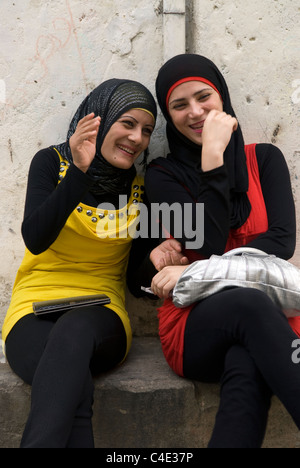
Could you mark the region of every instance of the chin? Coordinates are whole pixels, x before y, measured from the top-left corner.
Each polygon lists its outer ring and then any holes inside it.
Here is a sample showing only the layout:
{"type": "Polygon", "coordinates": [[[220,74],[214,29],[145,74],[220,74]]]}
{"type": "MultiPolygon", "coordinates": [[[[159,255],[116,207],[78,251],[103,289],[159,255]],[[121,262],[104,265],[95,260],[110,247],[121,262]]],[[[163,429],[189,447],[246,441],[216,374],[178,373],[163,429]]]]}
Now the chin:
{"type": "Polygon", "coordinates": [[[112,163],[113,166],[119,169],[123,169],[125,170],[129,169],[133,166],[135,161],[116,161],[112,163]]]}
{"type": "Polygon", "coordinates": [[[197,138],[193,137],[195,138],[190,138],[191,141],[197,145],[202,146],[202,137],[197,138]]]}

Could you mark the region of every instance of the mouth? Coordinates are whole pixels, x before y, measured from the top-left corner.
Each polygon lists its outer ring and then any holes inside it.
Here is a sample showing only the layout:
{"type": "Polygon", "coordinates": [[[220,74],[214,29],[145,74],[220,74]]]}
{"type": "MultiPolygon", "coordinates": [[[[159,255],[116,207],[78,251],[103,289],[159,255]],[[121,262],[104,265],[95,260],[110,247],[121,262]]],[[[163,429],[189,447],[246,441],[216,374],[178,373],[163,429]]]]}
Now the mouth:
{"type": "Polygon", "coordinates": [[[136,155],[136,151],[133,149],[127,146],[121,145],[117,145],[118,149],[120,150],[127,155],[131,157],[134,157],[136,155]]]}
{"type": "Polygon", "coordinates": [[[190,128],[195,132],[201,134],[203,132],[203,128],[205,120],[203,120],[201,121],[196,123],[192,125],[190,125],[190,128]]]}

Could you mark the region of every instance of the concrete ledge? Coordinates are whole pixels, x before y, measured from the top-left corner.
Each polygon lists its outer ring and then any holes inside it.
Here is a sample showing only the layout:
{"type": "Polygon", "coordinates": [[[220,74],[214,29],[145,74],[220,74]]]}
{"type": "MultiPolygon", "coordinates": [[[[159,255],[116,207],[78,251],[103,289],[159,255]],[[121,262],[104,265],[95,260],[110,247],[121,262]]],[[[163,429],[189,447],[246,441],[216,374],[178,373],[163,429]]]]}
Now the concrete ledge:
{"type": "MultiPolygon", "coordinates": [[[[201,384],[180,378],[171,371],[165,362],[158,338],[148,338],[134,338],[132,349],[125,363],[117,369],[101,376],[96,380],[94,413],[94,428],[96,447],[103,448],[206,448],[213,426],[219,400],[219,385],[201,384]]],[[[30,387],[13,374],[7,364],[0,364],[0,448],[18,447],[30,406],[30,387]]],[[[270,414],[269,423],[264,446],[270,448],[300,448],[299,432],[289,415],[278,400],[274,398],[270,414]]]]}

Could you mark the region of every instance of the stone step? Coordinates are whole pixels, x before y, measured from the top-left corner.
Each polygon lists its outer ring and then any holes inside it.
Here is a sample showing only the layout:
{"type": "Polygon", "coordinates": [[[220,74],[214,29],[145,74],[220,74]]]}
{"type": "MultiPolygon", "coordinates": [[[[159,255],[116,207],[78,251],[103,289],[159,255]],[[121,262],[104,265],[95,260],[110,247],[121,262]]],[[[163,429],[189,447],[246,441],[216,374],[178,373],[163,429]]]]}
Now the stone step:
{"type": "MultiPolygon", "coordinates": [[[[131,351],[125,363],[113,371],[102,375],[96,379],[94,413],[93,421],[96,447],[103,448],[206,448],[212,430],[219,400],[219,386],[194,382],[176,376],[170,369],[164,359],[158,337],[134,337],[131,351]]],[[[0,448],[18,448],[30,405],[30,387],[22,382],[10,369],[8,365],[3,363],[0,368],[0,448]]],[[[264,447],[273,448],[300,448],[299,432],[291,418],[278,400],[274,398],[272,405],[264,447]]]]}

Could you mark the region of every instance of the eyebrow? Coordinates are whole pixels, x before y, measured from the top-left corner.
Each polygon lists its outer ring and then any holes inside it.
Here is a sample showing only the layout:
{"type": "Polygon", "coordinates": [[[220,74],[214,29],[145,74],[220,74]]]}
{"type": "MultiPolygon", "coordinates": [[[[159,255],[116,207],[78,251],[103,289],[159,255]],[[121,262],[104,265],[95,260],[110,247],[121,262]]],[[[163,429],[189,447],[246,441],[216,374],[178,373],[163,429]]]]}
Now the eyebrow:
{"type": "MultiPolygon", "coordinates": [[[[136,122],[137,124],[139,123],[138,120],[137,120],[132,116],[128,115],[124,115],[119,118],[121,119],[126,118],[130,118],[136,122]]],[[[153,128],[154,130],[154,125],[150,124],[145,124],[145,126],[149,126],[153,128]]]]}
{"type": "MultiPolygon", "coordinates": [[[[210,91],[212,89],[210,88],[206,88],[202,89],[196,92],[192,95],[192,97],[196,97],[197,95],[201,94],[206,91],[210,91]]],[[[169,105],[169,106],[174,103],[181,102],[186,100],[186,97],[184,97],[182,98],[176,99],[170,102],[169,105]]]]}

